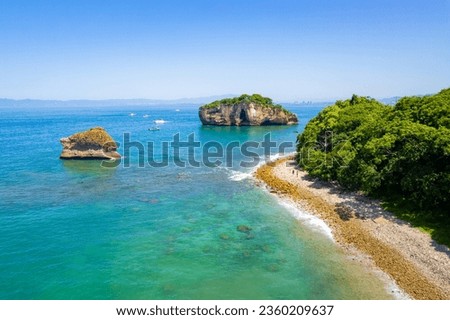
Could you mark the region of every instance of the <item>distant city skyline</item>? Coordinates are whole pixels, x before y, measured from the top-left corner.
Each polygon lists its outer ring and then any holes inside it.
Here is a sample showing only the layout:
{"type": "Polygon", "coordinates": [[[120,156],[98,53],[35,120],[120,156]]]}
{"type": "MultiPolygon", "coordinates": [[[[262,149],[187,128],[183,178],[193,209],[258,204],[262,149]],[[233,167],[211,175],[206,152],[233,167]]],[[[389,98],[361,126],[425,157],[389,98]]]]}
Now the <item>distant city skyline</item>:
{"type": "Polygon", "coordinates": [[[279,101],[325,101],[348,98],[353,94],[383,98],[397,96],[436,93],[450,84],[450,0],[379,1],[271,0],[251,1],[247,0],[212,1],[202,0],[180,1],[96,1],[6,1],[0,0],[0,98],[17,99],[50,99],[61,100],[84,99],[149,99],[168,100],[248,93],[259,93],[279,101]]]}

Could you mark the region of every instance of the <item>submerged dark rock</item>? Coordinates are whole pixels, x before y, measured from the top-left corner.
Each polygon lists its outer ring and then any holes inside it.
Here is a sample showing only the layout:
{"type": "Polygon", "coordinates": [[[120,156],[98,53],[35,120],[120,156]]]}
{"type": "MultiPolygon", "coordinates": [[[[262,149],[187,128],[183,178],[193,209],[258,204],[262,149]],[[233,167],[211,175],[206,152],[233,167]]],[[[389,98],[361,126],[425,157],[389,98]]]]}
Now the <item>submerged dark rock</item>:
{"type": "Polygon", "coordinates": [[[230,239],[229,235],[225,234],[221,234],[219,237],[221,238],[219,239],[225,240],[229,240],[230,239]]]}
{"type": "Polygon", "coordinates": [[[251,227],[244,225],[241,225],[237,226],[237,231],[245,233],[249,233],[252,229],[251,227]]]}

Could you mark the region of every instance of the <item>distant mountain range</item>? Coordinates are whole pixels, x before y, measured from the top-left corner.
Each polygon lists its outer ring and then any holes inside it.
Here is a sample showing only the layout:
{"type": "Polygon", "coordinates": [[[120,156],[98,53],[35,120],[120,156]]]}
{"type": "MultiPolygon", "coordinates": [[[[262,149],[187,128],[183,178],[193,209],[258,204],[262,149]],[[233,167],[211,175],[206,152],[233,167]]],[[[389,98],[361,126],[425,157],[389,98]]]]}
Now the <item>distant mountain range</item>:
{"type": "Polygon", "coordinates": [[[85,99],[79,100],[50,100],[28,99],[14,100],[16,99],[0,99],[0,107],[44,107],[103,107],[126,106],[142,106],[165,105],[176,105],[187,104],[192,105],[199,104],[204,104],[212,102],[216,100],[237,96],[230,94],[228,95],[213,96],[194,98],[184,98],[171,100],[153,99],[117,99],[95,100],[89,100],[85,99]]]}
{"type": "MultiPolygon", "coordinates": [[[[325,100],[321,101],[303,101],[285,102],[281,102],[281,104],[291,104],[307,106],[309,105],[314,106],[317,104],[328,104],[332,105],[337,101],[335,100],[325,100]]],[[[382,103],[389,105],[395,105],[397,101],[401,98],[400,96],[397,96],[393,97],[376,99],[382,103]]],[[[342,99],[340,100],[344,100],[346,99],[342,99]]]]}
{"type": "Polygon", "coordinates": [[[395,105],[400,98],[403,98],[399,96],[394,96],[396,97],[385,98],[378,100],[381,102],[385,104],[391,105],[395,105]]]}
{"type": "MultiPolygon", "coordinates": [[[[0,107],[62,107],[90,107],[141,106],[175,105],[200,105],[209,103],[218,100],[226,98],[236,97],[238,95],[229,94],[215,96],[192,98],[184,98],[171,100],[153,99],[117,99],[95,100],[89,100],[85,99],[77,100],[50,100],[28,99],[14,100],[16,99],[0,99],[0,107]]],[[[380,99],[381,102],[392,105],[396,103],[400,97],[393,97],[389,98],[380,99]]],[[[296,102],[282,102],[285,104],[290,104],[309,105],[314,103],[307,101],[296,102]]],[[[330,105],[335,102],[330,101],[330,105]]]]}

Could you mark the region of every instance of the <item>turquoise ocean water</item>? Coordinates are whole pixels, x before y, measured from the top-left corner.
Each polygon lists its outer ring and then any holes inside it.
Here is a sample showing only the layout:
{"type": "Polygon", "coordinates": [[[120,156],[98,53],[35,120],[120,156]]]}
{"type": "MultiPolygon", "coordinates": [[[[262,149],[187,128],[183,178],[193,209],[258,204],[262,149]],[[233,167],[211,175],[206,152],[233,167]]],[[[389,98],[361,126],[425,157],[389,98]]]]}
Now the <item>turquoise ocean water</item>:
{"type": "MultiPolygon", "coordinates": [[[[146,165],[140,168],[136,149],[130,149],[130,167],[102,168],[99,161],[63,161],[58,158],[61,151],[60,138],[96,126],[102,126],[120,143],[124,133],[129,133],[132,141],[153,142],[155,157],[160,160],[164,153],[160,143],[171,140],[177,132],[184,141],[191,132],[199,142],[216,141],[224,145],[232,141],[262,141],[265,134],[270,132],[273,141],[295,142],[296,134],[324,105],[309,106],[287,106],[300,116],[300,125],[287,127],[231,128],[202,127],[197,114],[198,106],[74,108],[0,109],[0,139],[2,154],[0,167],[0,299],[390,299],[385,284],[346,257],[327,235],[310,224],[295,218],[296,212],[279,203],[276,198],[257,186],[248,178],[252,168],[239,168],[238,161],[250,159],[238,154],[232,158],[233,168],[204,166],[183,168],[175,165],[169,153],[169,166],[157,168],[146,165]],[[158,131],[147,131],[154,119],[168,120],[158,131]],[[236,231],[238,225],[246,225],[252,228],[250,234],[236,231]]],[[[203,152],[196,149],[195,155],[199,160],[203,152]]],[[[182,151],[180,160],[187,159],[187,153],[182,151]]],[[[124,154],[123,143],[118,152],[124,154]]]]}

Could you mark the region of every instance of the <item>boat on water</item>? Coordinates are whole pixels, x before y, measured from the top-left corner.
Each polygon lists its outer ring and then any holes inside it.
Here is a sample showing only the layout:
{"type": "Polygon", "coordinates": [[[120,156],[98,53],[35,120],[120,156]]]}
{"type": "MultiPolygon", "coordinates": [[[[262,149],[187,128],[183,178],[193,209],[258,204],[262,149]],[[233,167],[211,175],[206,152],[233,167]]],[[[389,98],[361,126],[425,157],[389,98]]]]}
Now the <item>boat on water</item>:
{"type": "Polygon", "coordinates": [[[174,111],[179,112],[180,112],[180,109],[177,109],[174,111]]]}
{"type": "Polygon", "coordinates": [[[148,118],[149,116],[150,115],[147,114],[143,115],[143,118],[148,118]]]}
{"type": "Polygon", "coordinates": [[[157,124],[162,124],[166,123],[166,121],[161,119],[157,119],[159,120],[154,120],[154,123],[157,124]]]}
{"type": "Polygon", "coordinates": [[[136,113],[130,113],[129,115],[133,117],[134,115],[135,117],[136,113]]]}
{"type": "Polygon", "coordinates": [[[156,126],[157,127],[152,127],[147,130],[151,131],[159,131],[160,129],[160,128],[156,126]]]}

